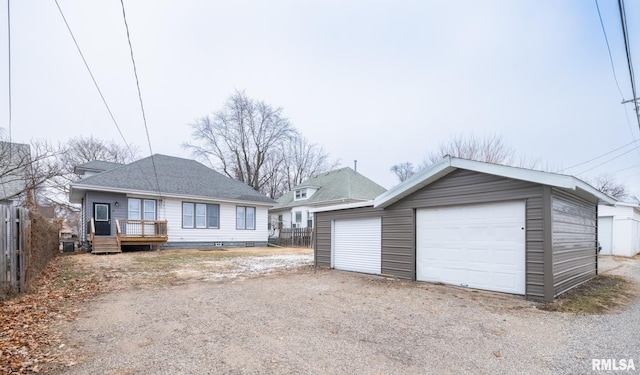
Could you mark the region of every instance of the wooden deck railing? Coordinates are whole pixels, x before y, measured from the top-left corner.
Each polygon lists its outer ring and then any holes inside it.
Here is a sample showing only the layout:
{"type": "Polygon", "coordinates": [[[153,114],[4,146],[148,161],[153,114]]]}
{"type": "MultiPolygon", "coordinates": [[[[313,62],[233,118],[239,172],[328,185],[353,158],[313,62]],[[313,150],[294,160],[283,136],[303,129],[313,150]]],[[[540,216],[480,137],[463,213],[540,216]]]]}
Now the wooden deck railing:
{"type": "Polygon", "coordinates": [[[167,221],[149,220],[118,219],[116,222],[116,227],[117,237],[124,242],[166,242],[168,238],[167,227],[167,221]]]}
{"type": "Polygon", "coordinates": [[[88,223],[89,225],[89,230],[91,243],[94,243],[95,237],[95,223],[93,218],[91,218],[88,223]]]}
{"type": "Polygon", "coordinates": [[[277,243],[279,246],[294,247],[305,247],[309,248],[313,247],[314,228],[280,228],[277,239],[277,243]]]}

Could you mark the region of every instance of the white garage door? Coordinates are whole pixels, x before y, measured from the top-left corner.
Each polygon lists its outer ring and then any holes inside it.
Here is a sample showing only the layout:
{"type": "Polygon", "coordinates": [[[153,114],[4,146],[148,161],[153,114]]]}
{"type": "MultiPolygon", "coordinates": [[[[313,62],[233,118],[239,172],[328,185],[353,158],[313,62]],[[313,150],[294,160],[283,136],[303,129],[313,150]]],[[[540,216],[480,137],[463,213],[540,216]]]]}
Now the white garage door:
{"type": "Polygon", "coordinates": [[[518,294],[525,294],[525,205],[523,201],[518,201],[424,209],[416,210],[416,276],[418,280],[466,286],[474,288],[518,294]]]}
{"type": "Polygon", "coordinates": [[[333,266],[335,269],[375,274],[381,274],[381,218],[367,218],[365,219],[355,219],[335,220],[333,223],[333,247],[332,251],[333,261],[333,266]]]}

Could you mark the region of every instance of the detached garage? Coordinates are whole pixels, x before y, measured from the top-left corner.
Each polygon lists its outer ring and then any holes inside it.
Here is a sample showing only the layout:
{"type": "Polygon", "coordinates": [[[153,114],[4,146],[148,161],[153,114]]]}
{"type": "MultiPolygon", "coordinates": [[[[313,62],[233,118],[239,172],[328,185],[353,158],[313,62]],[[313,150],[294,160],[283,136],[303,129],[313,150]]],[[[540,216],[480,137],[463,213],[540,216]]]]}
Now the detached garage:
{"type": "Polygon", "coordinates": [[[443,283],[521,295],[531,299],[550,301],[568,290],[589,280],[597,274],[597,205],[612,205],[616,201],[575,177],[448,157],[422,171],[368,203],[329,207],[316,211],[315,266],[378,274],[413,280],[443,283]]]}
{"type": "Polygon", "coordinates": [[[615,207],[607,206],[600,206],[598,210],[598,238],[601,248],[600,255],[611,255],[631,257],[640,253],[640,205],[636,202],[618,202],[615,207]]]}

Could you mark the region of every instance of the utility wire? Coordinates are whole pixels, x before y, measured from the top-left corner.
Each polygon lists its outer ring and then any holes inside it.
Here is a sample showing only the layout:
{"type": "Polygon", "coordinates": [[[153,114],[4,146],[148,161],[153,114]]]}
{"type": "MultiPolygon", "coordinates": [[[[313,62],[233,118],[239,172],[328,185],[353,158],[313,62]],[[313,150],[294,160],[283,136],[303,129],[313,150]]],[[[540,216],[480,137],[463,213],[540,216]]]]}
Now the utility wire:
{"type": "Polygon", "coordinates": [[[583,171],[577,174],[578,175],[580,175],[599,167],[610,162],[623,156],[635,150],[635,148],[634,148],[614,157],[603,162],[590,168],[583,171]]]}
{"type": "Polygon", "coordinates": [[[632,93],[632,100],[634,104],[635,112],[639,127],[640,127],[640,110],[638,106],[638,101],[639,99],[636,93],[635,79],[631,55],[626,18],[626,13],[624,4],[624,0],[618,0],[618,4],[620,15],[624,42],[625,46],[625,50],[627,58],[627,63],[629,71],[631,83],[632,93]]]}
{"type": "Polygon", "coordinates": [[[130,37],[130,33],[125,11],[124,0],[121,0],[122,12],[126,33],[127,38],[131,57],[138,95],[140,105],[149,149],[151,155],[151,159],[154,173],[156,181],[158,193],[161,194],[158,175],[156,166],[153,155],[148,126],[142,98],[141,92],[135,59],[131,41],[130,37]]]}
{"type": "Polygon", "coordinates": [[[89,66],[70,27],[64,14],[58,2],[58,0],[54,0],[68,30],[79,53],[90,76],[114,124],[119,134],[124,142],[126,146],[129,151],[130,155],[134,155],[128,143],[109,106],[89,66]]]}
{"type": "MultiPolygon", "coordinates": [[[[98,84],[84,56],[65,16],[58,2],[58,0],[54,0],[56,4],[60,14],[70,34],[79,53],[90,76],[113,122],[118,132],[129,152],[129,155],[134,156],[134,153],[126,139],[113,114],[98,84]]],[[[139,163],[136,163],[141,173],[141,175],[146,177],[142,168],[139,163]]],[[[152,186],[151,182],[149,186],[152,186]]]]}
{"type": "Polygon", "coordinates": [[[11,158],[12,128],[12,71],[11,44],[11,31],[10,0],[7,0],[7,23],[8,57],[8,133],[10,156],[11,158]]]}
{"type": "MultiPolygon", "coordinates": [[[[10,18],[11,20],[10,11],[10,0],[7,0],[7,21],[8,53],[8,139],[9,143],[8,144],[9,158],[8,165],[10,166],[13,160],[12,153],[12,137],[11,133],[12,123],[12,93],[11,80],[12,76],[11,67],[11,31],[10,18]]],[[[1,183],[3,192],[3,199],[5,199],[7,195],[5,183],[1,183]]]]}
{"type": "Polygon", "coordinates": [[[624,145],[600,155],[588,160],[571,166],[566,168],[561,169],[559,172],[561,172],[589,163],[593,161],[601,158],[626,147],[635,143],[639,142],[640,140],[635,140],[633,141],[628,143],[624,145]]]}
{"type": "Polygon", "coordinates": [[[617,76],[613,60],[609,42],[604,24],[598,2],[598,0],[595,0],[595,3],[598,15],[606,44],[613,75],[616,85],[620,93],[622,99],[624,102],[624,96],[620,87],[617,76]]]}
{"type": "MultiPolygon", "coordinates": [[[[613,61],[611,50],[606,31],[604,24],[599,6],[598,0],[595,0],[595,3],[601,27],[603,33],[607,48],[609,58],[614,79],[617,88],[621,96],[622,103],[625,101],[623,92],[622,92],[617,76],[614,62],[613,61]]],[[[623,108],[632,139],[636,140],[635,134],[633,128],[629,119],[627,110],[623,108]]],[[[640,150],[636,144],[636,149],[640,157],[640,150]]]]}

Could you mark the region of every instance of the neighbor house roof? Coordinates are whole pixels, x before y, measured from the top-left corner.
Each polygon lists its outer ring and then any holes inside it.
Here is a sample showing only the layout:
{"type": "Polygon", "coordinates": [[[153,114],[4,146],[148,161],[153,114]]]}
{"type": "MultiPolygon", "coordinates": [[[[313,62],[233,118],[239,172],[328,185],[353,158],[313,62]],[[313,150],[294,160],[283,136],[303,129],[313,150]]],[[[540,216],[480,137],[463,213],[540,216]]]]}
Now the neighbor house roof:
{"type": "Polygon", "coordinates": [[[125,193],[142,193],[155,196],[201,198],[234,201],[246,201],[268,205],[273,205],[275,201],[261,194],[242,182],[227,177],[193,160],[157,154],[125,165],[111,169],[71,184],[70,201],[74,203],[80,202],[85,192],[90,190],[125,193]]]}
{"type": "Polygon", "coordinates": [[[123,165],[125,164],[120,163],[105,161],[97,160],[93,160],[95,161],[90,161],[79,165],[75,167],[75,172],[79,174],[83,174],[86,172],[91,172],[98,173],[103,172],[123,165]]]}
{"type": "Polygon", "coordinates": [[[387,207],[458,169],[462,169],[499,176],[551,186],[564,190],[570,191],[583,198],[596,201],[600,204],[615,204],[615,199],[599,191],[583,181],[572,176],[546,172],[476,161],[452,157],[447,155],[440,161],[422,170],[403,182],[377,197],[374,202],[374,207],[387,207]]]}
{"type": "Polygon", "coordinates": [[[30,163],[30,146],[26,144],[13,143],[7,142],[0,142],[0,201],[5,200],[11,200],[25,190],[27,182],[26,177],[26,168],[30,163]]]}
{"type": "Polygon", "coordinates": [[[383,193],[386,189],[350,168],[346,167],[340,169],[328,172],[322,173],[312,177],[295,187],[280,198],[277,205],[272,210],[284,209],[299,206],[314,206],[330,204],[338,204],[342,202],[365,201],[370,200],[383,193]],[[298,200],[294,200],[295,191],[300,189],[309,187],[318,189],[315,193],[306,199],[298,200]]]}

